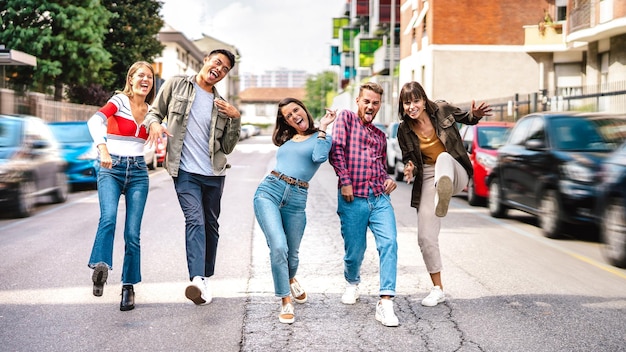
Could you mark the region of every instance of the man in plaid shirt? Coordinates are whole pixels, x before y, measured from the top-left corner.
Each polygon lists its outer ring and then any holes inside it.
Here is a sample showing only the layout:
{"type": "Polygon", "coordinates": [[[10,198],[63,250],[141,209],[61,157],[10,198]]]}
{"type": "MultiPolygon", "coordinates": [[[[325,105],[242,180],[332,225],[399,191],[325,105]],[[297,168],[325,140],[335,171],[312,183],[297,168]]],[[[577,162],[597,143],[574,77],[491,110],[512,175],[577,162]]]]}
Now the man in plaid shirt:
{"type": "Polygon", "coordinates": [[[341,231],[344,242],[344,276],[347,282],[346,289],[342,297],[342,304],[355,304],[359,297],[360,270],[366,248],[366,235],[368,226],[374,235],[380,261],[380,299],[377,303],[375,318],[386,326],[398,326],[399,322],[394,312],[392,299],[395,295],[397,264],[397,233],[395,216],[389,194],[398,187],[395,182],[386,172],[386,135],[371,123],[380,109],[383,90],[381,86],[372,82],[362,84],[356,101],[358,109],[357,113],[345,110],[341,111],[333,125],[333,140],[329,160],[338,177],[338,213],[341,223],[341,231]]]}

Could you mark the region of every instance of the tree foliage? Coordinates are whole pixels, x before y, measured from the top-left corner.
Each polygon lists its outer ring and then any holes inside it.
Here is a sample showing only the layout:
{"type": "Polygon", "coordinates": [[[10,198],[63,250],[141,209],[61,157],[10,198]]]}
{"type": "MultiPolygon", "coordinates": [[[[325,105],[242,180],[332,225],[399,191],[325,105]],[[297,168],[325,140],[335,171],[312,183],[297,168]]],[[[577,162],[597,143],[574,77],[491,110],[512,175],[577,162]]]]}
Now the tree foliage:
{"type": "Polygon", "coordinates": [[[325,114],[325,108],[330,106],[329,101],[336,92],[337,82],[337,74],[331,71],[325,71],[307,79],[306,84],[306,93],[305,104],[315,119],[321,117],[325,114]]]}
{"type": "Polygon", "coordinates": [[[154,59],[162,53],[164,47],[158,39],[157,36],[164,23],[159,14],[162,6],[161,2],[154,0],[118,0],[116,1],[104,1],[106,9],[114,15],[109,24],[108,31],[104,40],[104,47],[112,56],[112,70],[114,77],[104,85],[105,90],[113,91],[124,89],[126,74],[129,67],[136,61],[146,61],[152,63],[154,59]]]}
{"type": "Polygon", "coordinates": [[[54,92],[55,100],[61,100],[65,84],[103,83],[107,76],[100,74],[111,67],[111,56],[103,47],[104,37],[111,14],[98,0],[2,0],[6,5],[0,12],[0,42],[10,49],[19,50],[37,57],[37,67],[24,67],[8,66],[6,71],[11,83],[21,89],[30,89],[41,92],[54,92]]]}

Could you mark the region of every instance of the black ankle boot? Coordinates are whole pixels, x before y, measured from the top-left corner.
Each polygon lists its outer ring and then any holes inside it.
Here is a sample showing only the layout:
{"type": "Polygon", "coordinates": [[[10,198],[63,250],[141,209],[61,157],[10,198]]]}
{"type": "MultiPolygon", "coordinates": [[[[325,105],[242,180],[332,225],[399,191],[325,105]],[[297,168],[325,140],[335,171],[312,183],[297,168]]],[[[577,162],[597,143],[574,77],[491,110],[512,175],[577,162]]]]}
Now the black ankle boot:
{"type": "Polygon", "coordinates": [[[135,297],[133,285],[123,285],[122,290],[121,297],[122,295],[120,306],[120,310],[122,311],[126,311],[134,309],[134,295],[135,297]]]}

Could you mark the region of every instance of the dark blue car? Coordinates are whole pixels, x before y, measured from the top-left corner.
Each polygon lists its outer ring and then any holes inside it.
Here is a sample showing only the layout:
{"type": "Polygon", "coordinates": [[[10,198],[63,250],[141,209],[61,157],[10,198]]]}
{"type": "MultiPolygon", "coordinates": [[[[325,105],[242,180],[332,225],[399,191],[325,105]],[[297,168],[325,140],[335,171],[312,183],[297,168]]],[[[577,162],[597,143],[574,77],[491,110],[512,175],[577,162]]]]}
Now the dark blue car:
{"type": "Polygon", "coordinates": [[[601,162],[626,139],[626,117],[599,113],[555,112],[532,113],[520,119],[510,133],[507,142],[498,149],[496,166],[486,180],[489,187],[489,211],[493,217],[505,217],[508,209],[518,209],[537,216],[541,228],[545,236],[551,238],[561,237],[565,224],[595,224],[597,218],[594,213],[594,206],[597,202],[596,193],[601,162]]]}
{"type": "Polygon", "coordinates": [[[611,264],[618,267],[626,268],[626,143],[624,143],[606,159],[602,163],[598,188],[597,212],[600,226],[600,239],[602,243],[602,251],[607,261],[611,264]]]}
{"type": "Polygon", "coordinates": [[[55,137],[59,143],[63,156],[67,162],[68,166],[66,171],[68,182],[71,186],[82,185],[87,185],[92,187],[96,187],[97,181],[97,174],[99,169],[98,154],[93,144],[93,140],[89,131],[86,121],[72,121],[70,122],[52,122],[48,123],[55,137]]]}

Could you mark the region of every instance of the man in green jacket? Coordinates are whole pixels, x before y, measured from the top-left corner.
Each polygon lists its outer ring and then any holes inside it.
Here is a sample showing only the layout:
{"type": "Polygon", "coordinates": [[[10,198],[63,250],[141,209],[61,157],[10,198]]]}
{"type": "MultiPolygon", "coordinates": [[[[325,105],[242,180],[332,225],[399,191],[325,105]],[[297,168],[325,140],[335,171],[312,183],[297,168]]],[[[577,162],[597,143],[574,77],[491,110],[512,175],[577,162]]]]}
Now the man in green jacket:
{"type": "Polygon", "coordinates": [[[225,156],[233,151],[238,141],[241,128],[240,113],[238,109],[224,100],[219,94],[215,85],[224,78],[235,65],[235,57],[229,50],[218,49],[211,52],[205,57],[203,66],[197,75],[172,77],[164,83],[143,123],[149,130],[148,143],[155,143],[164,132],[168,134],[168,139],[165,166],[172,177],[180,205],[185,217],[187,264],[191,283],[186,289],[185,296],[198,305],[211,303],[212,298],[209,279],[214,273],[215,261],[219,236],[218,221],[221,205],[221,198],[225,181],[225,170],[230,167],[225,156]],[[167,128],[160,124],[167,119],[167,128]]]}

